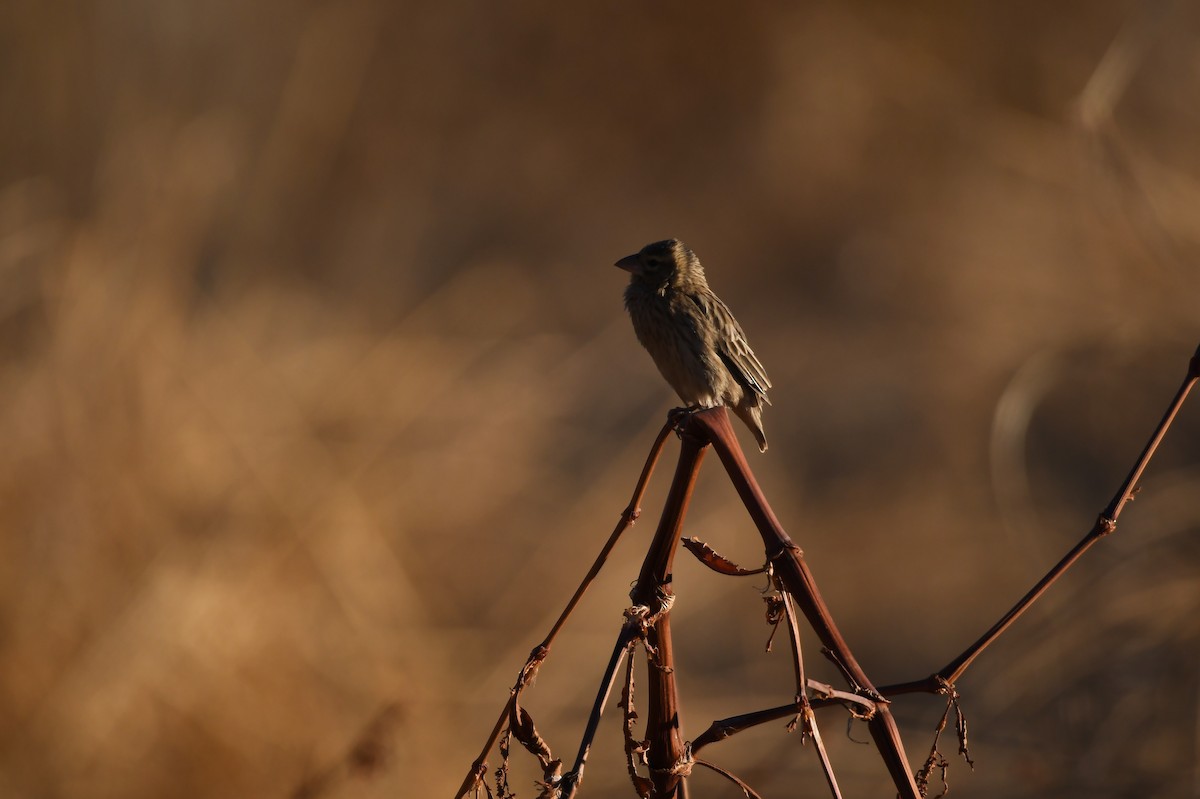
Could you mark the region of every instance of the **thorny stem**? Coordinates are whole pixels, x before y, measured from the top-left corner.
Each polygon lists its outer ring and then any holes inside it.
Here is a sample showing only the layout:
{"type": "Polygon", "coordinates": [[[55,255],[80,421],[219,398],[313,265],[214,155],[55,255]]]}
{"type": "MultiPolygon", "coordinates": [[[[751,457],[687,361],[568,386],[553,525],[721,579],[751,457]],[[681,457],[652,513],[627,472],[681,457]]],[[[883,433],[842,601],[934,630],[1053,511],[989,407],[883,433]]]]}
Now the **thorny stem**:
{"type": "Polygon", "coordinates": [[[1023,597],[990,629],[962,653],[933,675],[920,680],[882,687],[880,691],[887,697],[916,692],[939,693],[943,682],[953,685],[980,654],[1013,623],[1095,543],[1115,531],[1118,517],[1137,491],[1137,484],[1191,390],[1200,378],[1200,346],[1190,360],[1187,373],[1159,423],[1126,478],[1085,536],[1023,597]]]}
{"type": "Polygon", "coordinates": [[[659,432],[648,455],[630,501],[612,532],[581,583],[544,640],[534,648],[520,671],[509,697],[480,753],[462,783],[455,797],[460,799],[477,786],[487,771],[486,757],[495,745],[520,693],[536,673],[538,668],[548,655],[551,646],[558,633],[604,565],[622,535],[640,516],[640,503],[667,438],[674,428],[669,420],[659,432]]]}

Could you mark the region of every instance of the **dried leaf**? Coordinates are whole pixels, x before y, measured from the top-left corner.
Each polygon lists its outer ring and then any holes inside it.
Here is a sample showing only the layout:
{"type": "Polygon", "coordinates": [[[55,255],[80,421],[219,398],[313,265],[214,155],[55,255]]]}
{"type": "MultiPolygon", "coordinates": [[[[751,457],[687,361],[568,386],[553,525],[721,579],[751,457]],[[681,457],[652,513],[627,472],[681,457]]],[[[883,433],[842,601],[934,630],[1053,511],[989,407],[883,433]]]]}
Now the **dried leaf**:
{"type": "Polygon", "coordinates": [[[553,760],[545,764],[543,780],[534,783],[542,788],[537,799],[557,799],[561,796],[562,774],[562,760],[553,760]]]}
{"type": "Polygon", "coordinates": [[[772,648],[773,640],[784,617],[785,613],[782,595],[775,593],[763,597],[763,600],[766,605],[766,620],[769,625],[772,625],[772,630],[765,647],[765,652],[771,652],[772,648]]]}
{"type": "Polygon", "coordinates": [[[949,793],[949,788],[946,778],[949,763],[935,747],[931,752],[925,763],[915,776],[915,781],[921,796],[925,798],[928,794],[930,778],[935,767],[940,770],[940,778],[943,786],[942,790],[934,799],[939,799],[949,793]]]}
{"type": "Polygon", "coordinates": [[[967,742],[967,723],[959,702],[958,694],[951,684],[944,682],[939,692],[947,697],[947,706],[936,729],[930,753],[925,763],[915,776],[922,797],[927,795],[929,780],[935,768],[940,770],[940,777],[942,784],[942,791],[938,794],[939,798],[949,793],[947,774],[950,764],[938,749],[940,736],[947,726],[950,712],[953,708],[956,715],[956,731],[959,743],[959,752],[973,770],[974,764],[969,754],[967,742]]]}
{"type": "Polygon", "coordinates": [[[690,552],[703,564],[714,571],[729,576],[745,576],[763,573],[765,568],[760,568],[749,570],[741,567],[722,556],[706,544],[695,537],[681,540],[682,545],[690,552]]]}
{"type": "Polygon", "coordinates": [[[618,706],[623,710],[623,722],[624,744],[627,768],[634,789],[642,799],[647,799],[654,788],[651,779],[638,774],[635,759],[644,765],[647,763],[645,754],[649,747],[648,741],[635,739],[634,726],[638,716],[633,703],[634,681],[633,658],[629,657],[626,666],[626,677],[618,706]]]}
{"type": "Polygon", "coordinates": [[[537,732],[536,727],[529,712],[514,702],[510,718],[509,728],[514,736],[526,749],[537,757],[545,770],[553,760],[553,756],[549,747],[537,732]]]}
{"type": "Polygon", "coordinates": [[[963,712],[959,703],[957,694],[955,693],[952,700],[956,713],[956,729],[959,741],[959,754],[963,756],[965,760],[972,769],[974,769],[974,763],[969,753],[967,735],[967,723],[963,712]]]}
{"type": "MultiPolygon", "coordinates": [[[[506,730],[499,740],[498,749],[502,759],[495,772],[496,794],[500,799],[510,799],[515,796],[511,789],[509,782],[509,763],[511,734],[511,730],[506,730]]],[[[487,789],[488,795],[492,797],[491,789],[487,789]]]]}

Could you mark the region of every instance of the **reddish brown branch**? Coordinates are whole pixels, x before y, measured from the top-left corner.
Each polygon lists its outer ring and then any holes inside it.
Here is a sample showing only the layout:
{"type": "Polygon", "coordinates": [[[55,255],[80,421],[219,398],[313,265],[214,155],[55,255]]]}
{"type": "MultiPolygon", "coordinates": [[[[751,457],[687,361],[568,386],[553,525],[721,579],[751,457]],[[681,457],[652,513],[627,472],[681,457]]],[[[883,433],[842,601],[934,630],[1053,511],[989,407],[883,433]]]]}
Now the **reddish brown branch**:
{"type": "Polygon", "coordinates": [[[671,590],[673,559],[679,544],[684,516],[692,494],[705,451],[705,440],[684,431],[679,461],[656,533],[630,596],[635,606],[651,609],[655,616],[653,625],[647,632],[648,667],[646,737],[649,744],[647,759],[654,788],[652,796],[659,799],[676,796],[686,772],[686,752],[681,732],[669,609],[673,594],[671,590]]]}
{"type": "MultiPolygon", "coordinates": [[[[511,718],[520,693],[547,655],[552,641],[602,567],[621,534],[639,515],[638,505],[670,429],[680,428],[683,446],[661,520],[631,596],[633,602],[612,657],[583,740],[575,770],[564,777],[560,786],[568,798],[575,792],[602,710],[628,645],[639,637],[646,647],[650,672],[646,754],[654,799],[687,799],[686,777],[700,748],[758,724],[800,713],[808,729],[816,735],[811,709],[839,702],[860,710],[901,797],[915,799],[920,795],[886,699],[872,685],[839,632],[800,551],[779,524],[748,467],[723,407],[672,418],[656,438],[630,503],[590,571],[543,642],[531,652],[488,741],[457,794],[460,799],[479,784],[487,770],[485,757],[495,744],[505,721],[511,718]],[[827,652],[849,682],[853,693],[839,692],[798,675],[796,703],[714,722],[688,749],[682,742],[670,623],[672,566],[683,522],[707,444],[712,443],[762,537],[771,567],[810,623],[827,652]],[[807,699],[806,688],[817,694],[807,699]]],[[[884,688],[887,695],[921,691],[940,693],[947,690],[979,654],[1009,626],[1096,541],[1114,531],[1118,517],[1137,489],[1137,483],[1200,374],[1200,347],[1190,359],[1188,373],[1166,413],[1122,485],[1088,534],[1031,591],[982,637],[939,672],[923,680],[884,688]]],[[[965,753],[965,721],[956,705],[961,750],[965,753]]],[[[798,664],[800,659],[793,618],[789,620],[798,664]]]]}
{"type": "Polygon", "coordinates": [[[920,680],[887,686],[880,690],[886,697],[915,692],[939,693],[944,683],[954,684],[978,656],[1010,626],[1096,542],[1114,532],[1121,512],[1137,491],[1139,481],[1174,419],[1200,376],[1200,347],[1190,360],[1187,373],[1166,411],[1125,479],[1087,534],[1022,598],[992,627],[962,653],[934,674],[920,680]]]}
{"type": "Polygon", "coordinates": [[[612,686],[619,660],[630,642],[640,637],[646,647],[649,676],[646,726],[647,758],[655,799],[678,796],[688,764],[680,726],[669,611],[674,598],[671,588],[673,560],[680,541],[683,521],[705,451],[705,443],[693,435],[684,434],[675,475],[657,529],[630,595],[633,606],[626,614],[626,621],[613,653],[584,737],[576,767],[564,777],[561,788],[564,799],[570,799],[578,789],[587,752],[595,733],[604,700],[612,686]]]}
{"type": "Polygon", "coordinates": [[[638,519],[641,513],[640,503],[662,450],[665,441],[673,428],[668,422],[660,431],[653,444],[637,483],[629,504],[622,513],[619,521],[589,571],[546,638],[540,646],[547,649],[592,582],[598,574],[623,532],[638,519]]]}
{"type": "MultiPolygon", "coordinates": [[[[691,747],[693,755],[710,744],[724,740],[745,730],[762,724],[796,715],[801,712],[801,703],[797,702],[714,721],[706,731],[693,740],[691,747]]],[[[849,708],[853,714],[865,719],[875,712],[875,703],[859,695],[834,689],[828,685],[809,678],[807,688],[815,694],[808,699],[810,707],[817,709],[837,705],[849,708]]]]}
{"type": "Polygon", "coordinates": [[[674,426],[669,422],[660,430],[651,448],[628,505],[622,513],[618,522],[578,588],[543,641],[533,649],[519,673],[508,700],[498,717],[489,736],[455,796],[460,799],[476,787],[487,772],[486,757],[495,745],[520,693],[533,677],[541,663],[545,660],[556,636],[600,571],[622,535],[640,516],[640,503],[666,440],[674,426]]]}
{"type": "MultiPolygon", "coordinates": [[[[835,654],[864,696],[873,697],[878,695],[836,626],[798,547],[793,543],[775,516],[751,472],[723,407],[693,413],[685,423],[685,432],[697,429],[713,444],[732,482],[760,533],[768,556],[784,584],[795,599],[820,641],[835,654]]],[[[919,795],[897,726],[884,699],[875,700],[876,712],[868,723],[868,728],[901,797],[916,799],[919,795]]]]}

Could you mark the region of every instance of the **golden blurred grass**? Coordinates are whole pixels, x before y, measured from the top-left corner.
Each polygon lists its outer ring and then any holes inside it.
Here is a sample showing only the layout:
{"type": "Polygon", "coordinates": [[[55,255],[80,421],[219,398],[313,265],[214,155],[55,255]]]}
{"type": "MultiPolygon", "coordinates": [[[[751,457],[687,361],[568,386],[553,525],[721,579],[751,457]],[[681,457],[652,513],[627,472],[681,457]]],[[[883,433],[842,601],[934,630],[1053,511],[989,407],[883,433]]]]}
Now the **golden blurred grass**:
{"type": "MultiPolygon", "coordinates": [[[[459,782],[529,647],[540,638],[617,516],[671,398],[627,328],[612,260],[652,239],[679,235],[697,249],[772,373],[771,452],[752,461],[782,520],[805,550],[850,641],[879,682],[914,678],[940,666],[986,626],[1089,526],[1149,432],[1196,342],[1200,219],[1197,10],[1185,4],[1007,4],[989,10],[948,5],[823,4],[787,11],[664,4],[634,8],[353,3],[9,4],[0,19],[0,353],[0,796],[215,796],[447,796],[459,782]],[[334,768],[376,718],[391,753],[368,777],[334,768]]],[[[1192,794],[1197,778],[1197,411],[1189,408],[1114,535],[963,681],[979,770],[952,778],[971,796],[1192,794]]],[[[689,736],[716,717],[786,700],[786,664],[762,657],[757,593],[747,583],[722,584],[681,564],[677,621],[689,736]]],[[[546,667],[531,707],[563,756],[572,751],[639,556],[625,543],[546,667]]],[[[811,756],[775,729],[711,753],[769,795],[817,778],[811,756]]],[[[748,523],[712,463],[703,475],[690,530],[741,561],[756,560],[748,523]]],[[[883,771],[831,726],[825,735],[855,795],[886,791],[883,771]]],[[[583,786],[595,796],[625,790],[611,727],[583,786]]],[[[918,699],[899,706],[911,756],[920,757],[939,709],[918,699]]],[[[658,484],[631,541],[644,541],[662,490],[658,484]]]]}

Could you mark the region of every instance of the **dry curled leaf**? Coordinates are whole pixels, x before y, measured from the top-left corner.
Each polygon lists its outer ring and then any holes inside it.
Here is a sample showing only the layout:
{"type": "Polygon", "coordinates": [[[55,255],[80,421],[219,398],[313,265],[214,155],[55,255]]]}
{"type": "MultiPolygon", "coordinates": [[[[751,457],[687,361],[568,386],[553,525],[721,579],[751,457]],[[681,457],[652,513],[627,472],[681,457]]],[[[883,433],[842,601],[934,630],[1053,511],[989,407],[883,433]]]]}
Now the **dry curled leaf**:
{"type": "Polygon", "coordinates": [[[681,540],[682,545],[702,563],[713,571],[729,576],[745,576],[763,573],[765,569],[761,567],[756,569],[746,569],[741,567],[719,554],[705,543],[694,537],[681,540]]]}
{"type": "Polygon", "coordinates": [[[942,784],[942,791],[937,795],[939,799],[950,791],[946,778],[947,771],[949,767],[948,761],[934,747],[925,763],[917,773],[914,778],[920,794],[923,798],[928,796],[929,782],[935,768],[940,770],[940,777],[942,784]]]}
{"type": "Polygon", "coordinates": [[[775,593],[762,597],[766,607],[766,620],[768,624],[772,626],[772,630],[764,648],[766,652],[771,652],[774,637],[778,630],[780,624],[783,620],[785,615],[784,602],[781,594],[775,593]]]}
{"type": "Polygon", "coordinates": [[[537,757],[544,770],[555,760],[549,747],[539,734],[529,712],[515,702],[509,718],[510,722],[509,727],[513,735],[526,749],[537,757]]]}
{"type": "Polygon", "coordinates": [[[647,740],[637,740],[634,735],[634,726],[638,716],[633,703],[634,681],[633,660],[631,656],[627,659],[625,680],[619,705],[623,712],[623,722],[624,744],[627,768],[633,786],[639,797],[647,799],[653,790],[653,784],[650,779],[637,773],[637,763],[646,764],[646,752],[650,746],[647,740]]]}

